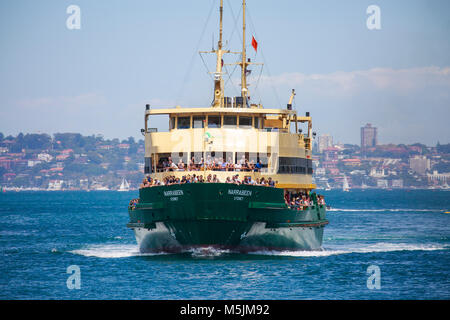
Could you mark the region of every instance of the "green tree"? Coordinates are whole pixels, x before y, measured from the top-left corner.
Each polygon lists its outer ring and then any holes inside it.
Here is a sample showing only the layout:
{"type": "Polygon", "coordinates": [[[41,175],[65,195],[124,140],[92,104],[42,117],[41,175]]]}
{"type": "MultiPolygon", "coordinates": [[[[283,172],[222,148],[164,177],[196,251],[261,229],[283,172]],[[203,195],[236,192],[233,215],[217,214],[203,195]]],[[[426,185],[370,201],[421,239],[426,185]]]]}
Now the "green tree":
{"type": "Polygon", "coordinates": [[[42,150],[49,149],[51,146],[51,136],[47,134],[26,134],[23,138],[23,144],[25,148],[29,149],[42,150]]]}

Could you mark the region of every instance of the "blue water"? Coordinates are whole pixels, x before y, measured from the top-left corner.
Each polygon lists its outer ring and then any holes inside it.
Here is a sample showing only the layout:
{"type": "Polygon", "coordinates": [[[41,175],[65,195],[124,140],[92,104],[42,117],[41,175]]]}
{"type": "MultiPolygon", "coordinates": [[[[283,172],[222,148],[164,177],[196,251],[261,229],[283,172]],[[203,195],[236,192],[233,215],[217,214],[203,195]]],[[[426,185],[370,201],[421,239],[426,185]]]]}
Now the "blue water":
{"type": "Polygon", "coordinates": [[[329,225],[325,228],[323,251],[309,252],[261,252],[257,254],[240,254],[224,251],[211,250],[207,252],[191,251],[180,254],[139,255],[132,231],[125,226],[128,221],[127,206],[129,199],[137,196],[137,192],[122,193],[114,192],[8,192],[0,194],[0,299],[450,299],[450,213],[450,192],[429,190],[399,191],[368,190],[345,193],[338,191],[323,192],[332,208],[328,213],[329,225]],[[68,289],[67,282],[68,277],[67,268],[76,264],[80,269],[81,289],[68,289]],[[379,266],[380,289],[369,289],[367,268],[372,265],[379,266]]]}

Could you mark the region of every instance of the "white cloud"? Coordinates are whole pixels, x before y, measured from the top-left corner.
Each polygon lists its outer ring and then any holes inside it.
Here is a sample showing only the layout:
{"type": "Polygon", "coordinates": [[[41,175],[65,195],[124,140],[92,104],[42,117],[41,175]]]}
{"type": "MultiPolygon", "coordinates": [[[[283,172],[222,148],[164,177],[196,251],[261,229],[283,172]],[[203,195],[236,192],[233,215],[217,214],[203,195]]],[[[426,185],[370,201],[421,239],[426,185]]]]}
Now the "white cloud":
{"type": "Polygon", "coordinates": [[[261,82],[262,87],[270,84],[276,87],[296,87],[303,91],[307,91],[311,93],[318,93],[329,96],[348,97],[367,91],[382,90],[386,90],[400,94],[412,94],[418,90],[422,90],[432,87],[442,87],[450,89],[450,67],[441,68],[432,66],[428,67],[403,69],[377,68],[347,72],[340,71],[324,74],[287,73],[270,77],[262,77],[261,82]]]}
{"type": "Polygon", "coordinates": [[[314,131],[333,134],[335,139],[344,142],[359,143],[359,128],[366,123],[372,123],[379,128],[379,139],[381,143],[409,143],[420,142],[433,145],[439,140],[441,143],[450,142],[449,120],[450,116],[450,67],[439,67],[432,66],[428,67],[402,69],[378,68],[345,72],[341,71],[323,74],[287,73],[270,77],[263,77],[257,91],[253,93],[252,100],[262,101],[266,106],[285,106],[292,88],[296,88],[297,94],[294,105],[299,112],[310,111],[314,120],[314,131]],[[282,100],[274,99],[273,88],[275,88],[282,100]],[[262,93],[260,98],[257,93],[262,93]]]}

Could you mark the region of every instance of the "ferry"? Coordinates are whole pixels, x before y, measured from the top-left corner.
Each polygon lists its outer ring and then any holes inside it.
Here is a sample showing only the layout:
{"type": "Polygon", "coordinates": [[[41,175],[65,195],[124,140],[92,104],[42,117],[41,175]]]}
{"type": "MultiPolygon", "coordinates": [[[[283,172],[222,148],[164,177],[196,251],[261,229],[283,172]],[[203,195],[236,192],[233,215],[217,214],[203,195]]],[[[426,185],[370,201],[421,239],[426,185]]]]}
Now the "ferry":
{"type": "MultiPolygon", "coordinates": [[[[312,119],[309,112],[300,116],[292,105],[296,90],[291,91],[287,106],[275,108],[267,108],[251,102],[247,83],[248,67],[254,64],[246,55],[246,2],[242,0],[242,48],[238,64],[241,70],[240,96],[228,97],[224,91],[223,68],[225,54],[232,53],[223,47],[223,0],[220,0],[219,14],[220,26],[217,47],[210,52],[217,56],[214,75],[211,106],[202,107],[188,107],[152,108],[148,103],[145,107],[144,127],[141,131],[145,138],[145,177],[139,189],[139,198],[130,201],[128,209],[130,219],[127,227],[133,230],[141,252],[178,252],[194,248],[215,248],[248,252],[264,250],[321,250],[324,228],[328,223],[324,198],[312,191],[317,187],[312,183],[312,142],[315,135],[312,131],[312,119]],[[168,132],[161,132],[153,126],[155,117],[166,116],[169,126],[168,132]]],[[[252,45],[256,50],[257,43],[253,37],[252,45]]]]}

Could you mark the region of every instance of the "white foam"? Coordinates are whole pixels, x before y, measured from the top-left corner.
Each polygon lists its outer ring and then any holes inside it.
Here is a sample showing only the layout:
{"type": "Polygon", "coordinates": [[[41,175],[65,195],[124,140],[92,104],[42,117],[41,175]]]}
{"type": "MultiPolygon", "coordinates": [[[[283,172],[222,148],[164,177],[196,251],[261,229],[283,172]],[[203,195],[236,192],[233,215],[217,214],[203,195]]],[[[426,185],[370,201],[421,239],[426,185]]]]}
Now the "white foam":
{"type": "Polygon", "coordinates": [[[71,253],[76,254],[82,255],[87,257],[110,258],[122,258],[136,256],[148,256],[164,254],[165,253],[141,253],[137,245],[130,244],[126,245],[124,244],[120,245],[116,244],[106,244],[104,245],[92,245],[85,248],[70,251],[71,253]]]}
{"type": "Polygon", "coordinates": [[[215,257],[220,256],[224,254],[230,253],[230,250],[226,250],[214,248],[215,247],[205,247],[201,248],[192,248],[187,250],[187,252],[190,252],[193,257],[215,257]]]}
{"type": "Polygon", "coordinates": [[[443,212],[446,210],[432,209],[412,209],[410,208],[406,209],[399,208],[401,209],[388,209],[390,208],[382,209],[357,209],[337,208],[331,208],[326,210],[328,211],[326,212],[337,212],[335,211],[344,212],[443,212]]]}
{"type": "Polygon", "coordinates": [[[446,250],[450,247],[446,246],[438,245],[431,244],[427,245],[392,243],[376,243],[376,244],[358,247],[349,248],[345,249],[336,248],[311,251],[263,251],[253,252],[252,254],[284,256],[309,257],[319,257],[343,254],[358,253],[392,252],[395,251],[423,251],[446,250]]]}
{"type": "MultiPolygon", "coordinates": [[[[394,243],[378,243],[370,245],[350,247],[340,248],[341,247],[327,248],[320,250],[308,251],[304,250],[292,251],[278,251],[264,250],[252,252],[249,254],[260,255],[283,256],[306,257],[323,257],[335,255],[357,253],[373,253],[382,252],[405,251],[423,251],[448,250],[450,246],[431,244],[416,244],[394,243]]],[[[104,245],[92,245],[85,248],[70,251],[70,253],[81,255],[88,257],[109,258],[122,258],[136,256],[151,256],[169,254],[164,252],[154,253],[141,253],[137,245],[129,244],[106,244],[104,245]]],[[[229,250],[224,250],[210,247],[204,248],[194,248],[184,251],[191,253],[193,257],[200,258],[217,257],[232,252],[229,250]]]]}

